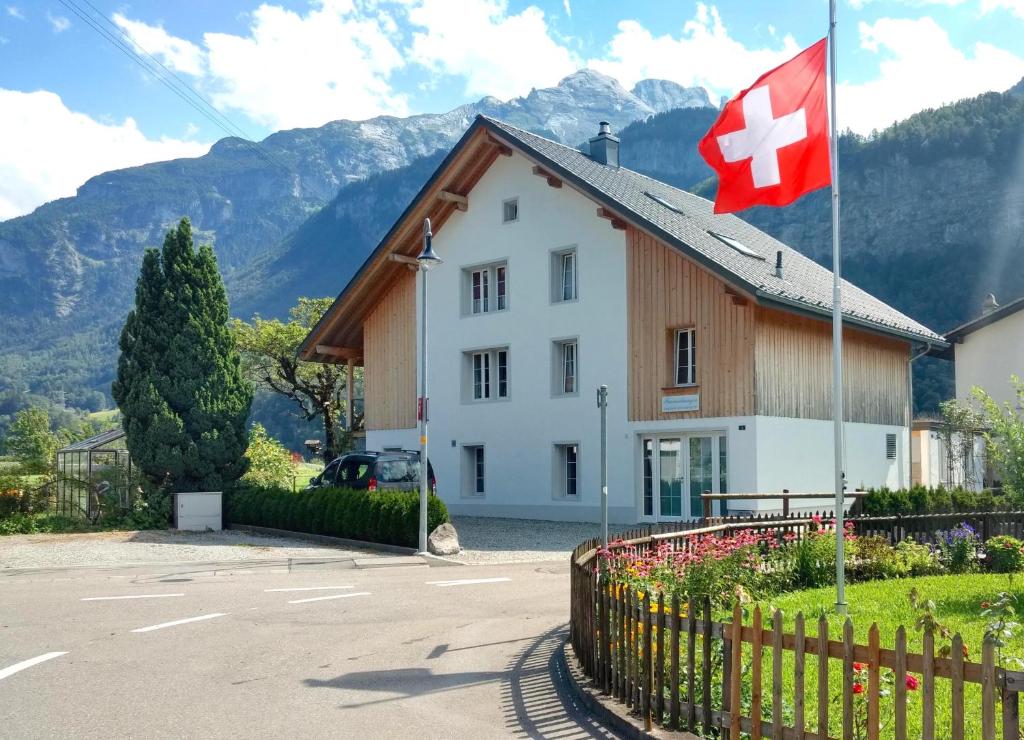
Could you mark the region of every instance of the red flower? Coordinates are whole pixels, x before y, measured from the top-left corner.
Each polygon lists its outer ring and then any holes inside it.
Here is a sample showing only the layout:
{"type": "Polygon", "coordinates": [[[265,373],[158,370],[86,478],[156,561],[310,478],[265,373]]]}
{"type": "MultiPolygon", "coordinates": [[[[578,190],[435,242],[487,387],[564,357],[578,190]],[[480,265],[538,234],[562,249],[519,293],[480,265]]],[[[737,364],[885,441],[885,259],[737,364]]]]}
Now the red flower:
{"type": "Polygon", "coordinates": [[[905,684],[907,689],[912,691],[919,689],[919,680],[914,676],[910,674],[906,674],[905,679],[905,684]]]}
{"type": "Polygon", "coordinates": [[[853,670],[856,672],[862,672],[866,668],[865,664],[858,662],[853,662],[853,670]]]}
{"type": "Polygon", "coordinates": [[[864,692],[864,685],[860,682],[854,682],[852,686],[852,692],[855,694],[860,694],[864,692]]]}
{"type": "Polygon", "coordinates": [[[988,609],[990,606],[990,602],[986,601],[982,601],[980,605],[982,609],[988,609]]]}

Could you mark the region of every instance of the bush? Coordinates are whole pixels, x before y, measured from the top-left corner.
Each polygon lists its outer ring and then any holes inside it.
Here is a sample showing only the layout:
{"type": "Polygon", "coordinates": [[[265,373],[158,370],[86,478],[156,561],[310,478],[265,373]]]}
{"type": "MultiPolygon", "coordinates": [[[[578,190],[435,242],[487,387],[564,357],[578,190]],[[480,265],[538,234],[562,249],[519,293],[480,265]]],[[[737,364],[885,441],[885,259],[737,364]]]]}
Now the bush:
{"type": "MultiPolygon", "coordinates": [[[[276,486],[257,486],[241,482],[227,494],[229,522],[334,536],[395,545],[414,547],[418,545],[419,493],[414,491],[373,491],[332,488],[295,492],[276,486]]],[[[449,520],[447,509],[443,501],[431,493],[428,503],[428,531],[449,520]]]]}
{"type": "Polygon", "coordinates": [[[986,564],[990,570],[1000,573],[1013,573],[1024,569],[1024,543],[1011,536],[1002,535],[990,538],[985,544],[986,564]]]}
{"type": "Polygon", "coordinates": [[[964,573],[976,571],[978,567],[978,552],[979,538],[975,530],[968,523],[963,522],[959,526],[947,531],[938,533],[938,543],[942,564],[952,573],[964,573]]]}
{"type": "Polygon", "coordinates": [[[910,573],[910,566],[897,550],[891,546],[886,538],[878,536],[858,537],[851,545],[856,558],[851,569],[851,578],[858,580],[870,580],[900,578],[907,577],[910,573]]]}
{"type": "Polygon", "coordinates": [[[929,546],[918,543],[911,539],[907,539],[900,542],[895,548],[898,556],[906,566],[908,575],[912,577],[943,574],[944,569],[937,555],[929,546]]]}
{"type": "Polygon", "coordinates": [[[893,490],[886,488],[870,489],[862,501],[863,512],[870,516],[885,516],[938,513],[969,513],[995,510],[1008,504],[1004,497],[997,497],[990,491],[973,491],[960,488],[947,489],[941,486],[933,488],[918,485],[908,489],[893,490]]]}

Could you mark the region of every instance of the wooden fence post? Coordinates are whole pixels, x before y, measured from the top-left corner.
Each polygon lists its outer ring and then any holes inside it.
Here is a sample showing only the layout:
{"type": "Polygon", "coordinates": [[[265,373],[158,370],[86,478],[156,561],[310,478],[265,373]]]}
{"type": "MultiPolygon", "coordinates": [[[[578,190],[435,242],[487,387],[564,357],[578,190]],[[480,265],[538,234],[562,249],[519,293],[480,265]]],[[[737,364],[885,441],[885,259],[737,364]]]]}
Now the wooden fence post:
{"type": "Polygon", "coordinates": [[[869,683],[868,688],[868,740],[879,740],[880,720],[880,703],[881,699],[880,688],[880,637],[877,623],[873,623],[869,631],[868,660],[869,683]]]}
{"type": "Polygon", "coordinates": [[[823,738],[829,737],[829,683],[828,679],[829,671],[828,663],[829,629],[826,617],[821,615],[818,622],[817,669],[817,712],[818,716],[817,731],[818,737],[823,738]]]}
{"type": "Polygon", "coordinates": [[[763,657],[762,646],[763,639],[762,622],[762,615],[760,606],[755,606],[753,614],[752,634],[751,703],[751,710],[752,727],[751,736],[752,740],[759,740],[761,736],[762,698],[762,661],[763,657]]]}
{"type": "Polygon", "coordinates": [[[806,653],[805,630],[805,622],[803,613],[799,612],[796,616],[794,634],[794,704],[793,708],[794,716],[794,726],[797,738],[803,740],[805,729],[805,657],[806,653]]]}
{"type": "Polygon", "coordinates": [[[907,666],[906,643],[906,629],[901,625],[897,630],[895,638],[895,653],[896,665],[895,669],[894,727],[894,734],[895,740],[906,740],[907,708],[907,689],[906,684],[907,666]]]}
{"type": "Polygon", "coordinates": [[[951,740],[964,740],[964,687],[963,678],[964,670],[963,639],[958,632],[952,640],[951,651],[951,740]]]}
{"type": "Polygon", "coordinates": [[[981,678],[982,694],[982,740],[995,740],[995,654],[993,641],[989,638],[984,640],[982,654],[982,674],[981,678]]]}
{"type": "Polygon", "coordinates": [[[934,659],[934,633],[930,630],[926,630],[923,635],[922,648],[923,677],[922,686],[922,740],[934,740],[935,725],[934,716],[935,672],[934,659]]]}
{"type": "Polygon", "coordinates": [[[703,713],[702,722],[705,734],[709,732],[712,726],[712,635],[712,616],[710,599],[705,597],[703,605],[703,612],[702,627],[703,631],[702,648],[702,695],[703,713]]]}
{"type": "Polygon", "coordinates": [[[732,651],[731,660],[729,693],[730,727],[730,737],[735,740],[739,740],[741,731],[740,718],[742,713],[741,698],[742,664],[742,610],[738,600],[734,606],[731,628],[732,651]]]}
{"type": "Polygon", "coordinates": [[[662,724],[664,715],[664,677],[665,655],[665,634],[667,622],[665,610],[665,603],[664,592],[659,593],[657,605],[656,634],[656,643],[654,652],[655,666],[655,700],[653,710],[658,724],[662,724]]]}

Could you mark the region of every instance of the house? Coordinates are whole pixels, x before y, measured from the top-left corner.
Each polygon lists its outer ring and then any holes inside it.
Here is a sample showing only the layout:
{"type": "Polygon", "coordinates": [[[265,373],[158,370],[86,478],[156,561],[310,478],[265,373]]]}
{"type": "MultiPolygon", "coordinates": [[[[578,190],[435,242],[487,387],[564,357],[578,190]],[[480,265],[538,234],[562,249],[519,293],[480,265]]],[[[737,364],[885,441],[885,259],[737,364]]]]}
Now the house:
{"type": "Polygon", "coordinates": [[[940,419],[914,419],[911,438],[912,484],[929,487],[962,488],[979,491],[985,488],[988,476],[985,440],[981,431],[968,435],[950,430],[945,422],[940,419]]]}
{"type": "MultiPolygon", "coordinates": [[[[587,154],[489,118],[478,117],[324,316],[299,350],[305,360],[363,363],[367,448],[417,448],[418,271],[407,263],[420,251],[423,218],[432,219],[435,250],[444,262],[430,271],[428,323],[431,458],[442,496],[453,513],[596,522],[600,517],[598,385],[608,385],[609,503],[611,521],[632,522],[699,517],[702,492],[832,491],[834,478],[831,409],[831,272],[734,216],[713,215],[711,202],[617,165],[620,143],[603,123],[587,154]]],[[[942,346],[942,337],[848,283],[844,297],[848,480],[852,486],[907,485],[909,357],[925,345],[942,346]]]]}
{"type": "Polygon", "coordinates": [[[1008,402],[1015,406],[1019,403],[1011,381],[1013,375],[1024,377],[1024,296],[1002,306],[998,305],[994,296],[990,294],[986,299],[979,317],[952,330],[945,337],[950,346],[945,357],[952,355],[955,371],[956,397],[962,401],[971,399],[971,388],[982,387],[1000,406],[1008,402]]]}

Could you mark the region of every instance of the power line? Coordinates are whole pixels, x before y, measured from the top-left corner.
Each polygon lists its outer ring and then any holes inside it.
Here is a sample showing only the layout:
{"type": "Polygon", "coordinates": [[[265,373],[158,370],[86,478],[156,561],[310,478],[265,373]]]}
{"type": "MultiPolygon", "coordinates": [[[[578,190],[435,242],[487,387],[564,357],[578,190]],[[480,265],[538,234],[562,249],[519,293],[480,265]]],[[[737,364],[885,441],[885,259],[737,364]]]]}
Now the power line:
{"type": "MultiPolygon", "coordinates": [[[[271,164],[290,171],[291,167],[252,142],[240,128],[223,115],[179,77],[171,72],[150,54],[146,52],[167,74],[149,64],[135,50],[98,23],[88,12],[75,4],[74,0],[60,0],[61,3],[91,28],[112,44],[115,48],[144,69],[148,73],[159,81],[193,109],[231,137],[238,138],[255,154],[271,164]],[[192,96],[199,98],[199,103],[192,96]]],[[[114,25],[104,15],[96,10],[107,24],[114,25]]],[[[119,32],[130,41],[129,37],[115,25],[119,32]]]]}

